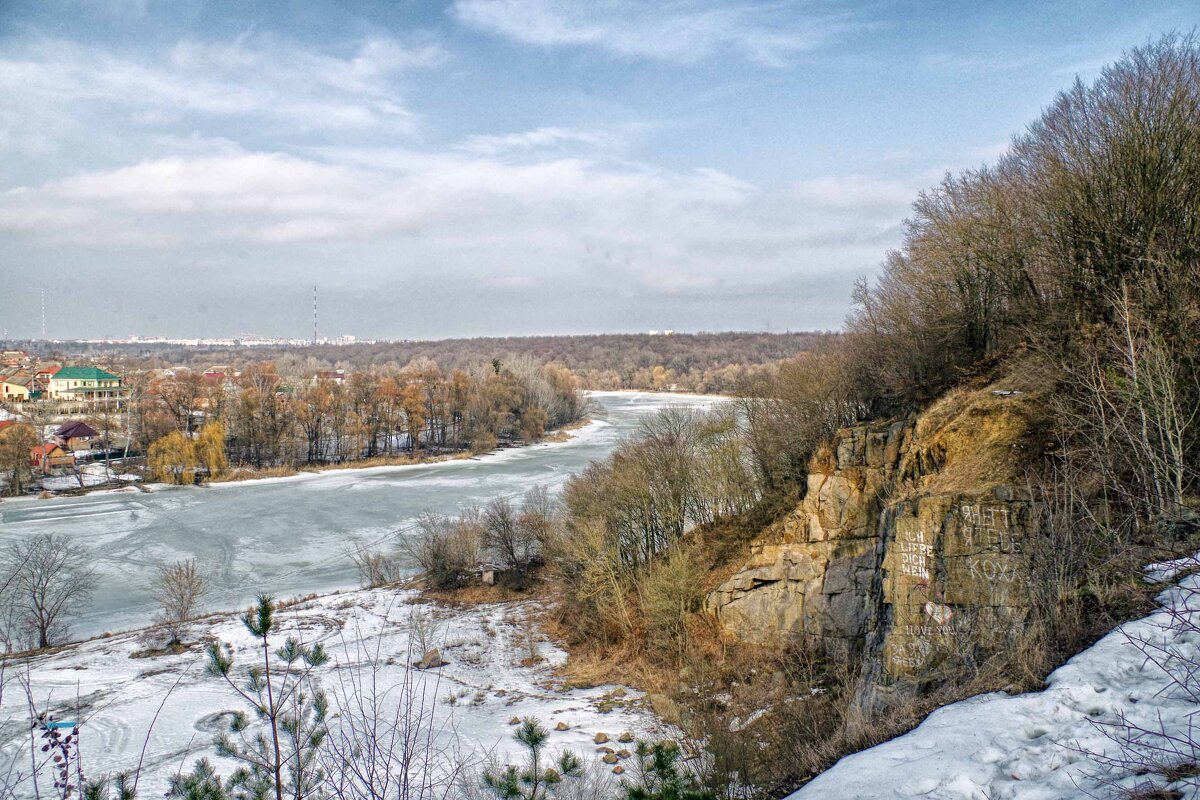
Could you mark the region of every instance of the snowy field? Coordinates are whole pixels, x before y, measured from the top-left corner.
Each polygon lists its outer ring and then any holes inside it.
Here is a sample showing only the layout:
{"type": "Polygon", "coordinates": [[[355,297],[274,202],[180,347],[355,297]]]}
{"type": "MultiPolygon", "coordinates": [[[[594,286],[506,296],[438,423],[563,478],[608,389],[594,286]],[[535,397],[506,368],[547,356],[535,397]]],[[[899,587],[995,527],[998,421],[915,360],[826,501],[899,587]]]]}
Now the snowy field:
{"type": "MultiPolygon", "coordinates": [[[[565,654],[540,636],[521,620],[534,609],[530,604],[490,605],[454,610],[417,602],[411,591],[361,590],[323,597],[280,612],[283,634],[294,634],[306,644],[323,643],[332,658],[316,672],[322,686],[334,697],[347,679],[368,676],[370,663],[378,664],[378,685],[391,687],[404,681],[406,666],[421,645],[412,641],[414,616],[437,621],[423,627],[449,664],[439,669],[411,672],[417,678],[416,693],[433,712],[441,746],[477,757],[489,752],[502,761],[520,761],[509,721],[514,717],[536,716],[549,728],[564,722],[569,730],[551,732],[550,751],[569,749],[589,760],[600,760],[592,737],[602,731],[614,740],[625,731],[650,739],[668,736],[636,692],[611,686],[569,691],[554,688],[554,667],[565,661],[565,654]],[[532,646],[536,650],[538,663],[528,665],[532,646]]],[[[132,657],[144,646],[129,632],[75,646],[59,653],[32,658],[27,673],[39,705],[81,722],[81,751],[87,775],[135,768],[144,742],[149,741],[138,793],[142,797],[162,796],[168,776],[207,755],[226,776],[232,763],[215,758],[211,744],[214,733],[228,725],[226,712],[244,708],[223,681],[204,673],[205,655],[199,648],[179,655],[132,657]]],[[[26,673],[24,664],[9,666],[0,718],[3,757],[25,770],[29,764],[29,722],[16,679],[26,673]]],[[[220,615],[197,622],[189,638],[212,637],[235,644],[235,670],[252,664],[251,639],[236,616],[220,615]]]]}
{"type": "MultiPolygon", "coordinates": [[[[1182,657],[1181,670],[1200,659],[1200,639],[1194,626],[1200,623],[1200,576],[1192,575],[1159,595],[1160,611],[1117,629],[1052,673],[1044,691],[1015,696],[998,693],[979,696],[936,710],[916,730],[868,750],[847,757],[794,794],[788,800],[927,798],[931,800],[1047,800],[1117,796],[1107,784],[1112,777],[1091,754],[1119,755],[1120,748],[1103,733],[1120,720],[1177,735],[1195,724],[1197,675],[1190,677],[1191,692],[1184,691],[1134,643],[1146,641],[1182,657]],[[1174,622],[1170,608],[1189,623],[1182,631],[1174,622]]],[[[1172,580],[1177,568],[1148,569],[1151,580],[1172,580]]],[[[1193,776],[1190,786],[1172,786],[1188,799],[1200,796],[1193,776]]],[[[1124,787],[1147,778],[1124,778],[1124,787]]]]}
{"type": "Polygon", "coordinates": [[[557,491],[571,474],[605,455],[647,415],[665,406],[710,407],[720,398],[640,393],[594,393],[605,413],[567,441],[506,450],[478,458],[419,465],[344,470],[215,485],[210,488],[156,486],[151,493],[128,489],[70,498],[6,500],[0,503],[0,544],[35,533],[59,533],[91,547],[100,577],[99,587],[87,613],[74,622],[73,633],[80,638],[147,625],[154,610],[148,587],[157,564],[194,557],[213,586],[207,608],[222,611],[244,606],[261,590],[286,597],[358,587],[358,579],[348,553],[356,547],[393,543],[425,510],[454,515],[466,505],[517,496],[538,484],[557,491]]]}

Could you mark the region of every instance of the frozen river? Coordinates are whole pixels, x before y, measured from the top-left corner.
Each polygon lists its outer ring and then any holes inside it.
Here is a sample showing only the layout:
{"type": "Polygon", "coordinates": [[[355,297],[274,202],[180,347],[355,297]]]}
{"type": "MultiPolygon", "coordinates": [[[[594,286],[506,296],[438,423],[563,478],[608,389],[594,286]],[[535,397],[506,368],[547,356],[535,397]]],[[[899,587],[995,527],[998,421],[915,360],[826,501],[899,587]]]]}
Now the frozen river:
{"type": "Polygon", "coordinates": [[[607,412],[568,442],[520,448],[474,459],[413,466],[337,471],[286,478],[198,487],[159,488],[151,494],[133,491],[48,500],[21,500],[0,502],[0,544],[36,533],[61,533],[87,545],[94,554],[100,580],[88,612],[73,623],[74,638],[148,625],[155,609],[148,588],[157,564],[194,556],[214,587],[206,603],[213,611],[240,607],[261,591],[284,597],[358,587],[357,575],[347,552],[356,547],[390,541],[396,531],[404,532],[424,510],[453,514],[466,505],[521,493],[536,485],[559,489],[569,475],[610,452],[620,438],[634,431],[642,417],[666,405],[710,406],[717,398],[600,392],[593,396],[607,412]]]}

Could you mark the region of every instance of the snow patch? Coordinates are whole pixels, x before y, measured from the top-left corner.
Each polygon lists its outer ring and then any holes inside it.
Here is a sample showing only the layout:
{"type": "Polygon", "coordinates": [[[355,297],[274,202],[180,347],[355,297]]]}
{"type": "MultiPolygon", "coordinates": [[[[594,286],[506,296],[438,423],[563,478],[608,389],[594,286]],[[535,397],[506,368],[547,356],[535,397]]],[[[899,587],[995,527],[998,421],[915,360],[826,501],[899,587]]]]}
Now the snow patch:
{"type": "MultiPolygon", "coordinates": [[[[1106,796],[1097,778],[1103,771],[1092,753],[1116,754],[1116,745],[1104,735],[1102,725],[1123,719],[1155,730],[1161,721],[1168,731],[1185,731],[1197,709],[1192,699],[1173,689],[1168,675],[1152,663],[1135,643],[1139,641],[1165,642],[1183,652],[1200,658],[1200,641],[1172,625],[1171,609],[1190,615],[1200,614],[1200,575],[1191,575],[1159,595],[1160,609],[1149,616],[1121,626],[1050,674],[1045,691],[1015,696],[998,693],[977,696],[936,710],[915,730],[880,745],[845,758],[790,796],[788,800],[928,798],[934,800],[1051,800],[1106,796]]],[[[1148,578],[1164,582],[1198,564],[1196,556],[1147,568],[1148,578]]]]}

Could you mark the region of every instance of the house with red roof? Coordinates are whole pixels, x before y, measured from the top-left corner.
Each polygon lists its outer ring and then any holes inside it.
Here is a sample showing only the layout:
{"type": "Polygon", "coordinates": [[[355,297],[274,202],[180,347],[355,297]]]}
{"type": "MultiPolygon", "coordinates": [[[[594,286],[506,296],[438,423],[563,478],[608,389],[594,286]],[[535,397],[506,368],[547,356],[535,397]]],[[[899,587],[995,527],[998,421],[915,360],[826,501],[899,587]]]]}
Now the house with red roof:
{"type": "Polygon", "coordinates": [[[73,467],[75,463],[74,455],[64,450],[56,442],[47,442],[31,449],[30,466],[46,475],[51,474],[54,469],[73,467]]]}
{"type": "Polygon", "coordinates": [[[44,393],[48,390],[50,381],[60,370],[61,366],[57,364],[45,364],[37,366],[33,371],[34,380],[39,390],[44,393]]]}

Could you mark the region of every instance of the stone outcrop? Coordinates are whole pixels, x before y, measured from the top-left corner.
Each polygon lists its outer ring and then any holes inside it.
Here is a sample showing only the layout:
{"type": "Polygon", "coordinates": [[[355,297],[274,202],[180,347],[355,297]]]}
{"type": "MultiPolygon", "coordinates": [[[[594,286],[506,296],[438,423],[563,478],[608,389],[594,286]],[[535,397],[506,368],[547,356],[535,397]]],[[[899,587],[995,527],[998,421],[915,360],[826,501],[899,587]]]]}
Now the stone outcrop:
{"type": "Polygon", "coordinates": [[[706,606],[732,640],[771,646],[799,643],[820,647],[832,657],[864,656],[879,685],[927,676],[937,666],[975,646],[1018,633],[1027,605],[1025,543],[1030,532],[1030,504],[1013,478],[1028,425],[1026,402],[990,392],[954,399],[918,418],[859,425],[840,431],[830,448],[814,458],[804,499],[795,510],[755,539],[748,562],[707,597],[706,606]]]}

